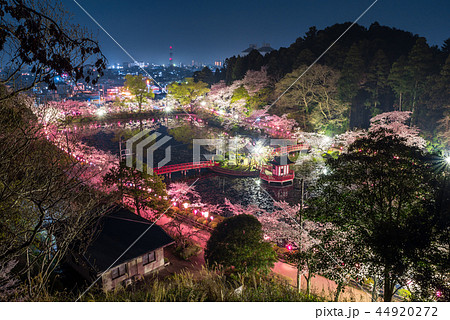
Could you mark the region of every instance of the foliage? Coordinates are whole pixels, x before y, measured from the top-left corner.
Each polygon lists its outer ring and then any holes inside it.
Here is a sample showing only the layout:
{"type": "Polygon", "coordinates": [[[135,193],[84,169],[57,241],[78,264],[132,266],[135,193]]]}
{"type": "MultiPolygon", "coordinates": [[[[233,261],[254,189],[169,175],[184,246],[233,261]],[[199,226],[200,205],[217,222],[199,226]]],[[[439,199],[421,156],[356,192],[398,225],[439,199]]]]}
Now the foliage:
{"type": "Polygon", "coordinates": [[[101,202],[107,200],[104,195],[89,187],[87,181],[96,174],[90,171],[90,167],[63,152],[46,139],[47,133],[37,122],[30,109],[29,101],[18,95],[1,102],[0,131],[0,141],[3,146],[0,155],[0,266],[8,265],[12,261],[18,261],[17,265],[11,273],[12,277],[20,277],[31,298],[45,291],[49,281],[54,275],[56,269],[64,258],[72,242],[89,239],[89,228],[95,218],[104,212],[101,202]]]}
{"type": "MultiPolygon", "coordinates": [[[[428,45],[425,39],[408,32],[384,26],[376,22],[367,28],[359,25],[353,25],[348,31],[345,38],[338,41],[328,50],[329,46],[349,27],[350,23],[337,24],[318,30],[314,27],[288,47],[273,51],[262,57],[258,52],[242,57],[233,57],[226,59],[223,72],[226,76],[226,84],[232,85],[236,82],[245,82],[245,76],[264,69],[267,73],[267,78],[276,83],[268,89],[275,87],[277,92],[265,103],[278,102],[270,109],[277,114],[296,112],[293,116],[301,124],[303,129],[316,130],[332,133],[338,133],[348,128],[367,128],[371,117],[383,112],[400,111],[412,111],[412,122],[431,135],[437,126],[437,121],[443,118],[448,105],[449,89],[448,73],[450,62],[448,55],[448,39],[441,48],[428,45]],[[304,104],[289,98],[298,92],[296,80],[299,74],[295,71],[309,65],[326,50],[327,54],[320,58],[320,66],[333,71],[338,76],[329,78],[327,90],[338,91],[332,96],[336,104],[329,114],[319,112],[313,117],[306,112],[304,104]],[[287,88],[286,97],[289,102],[275,101],[287,88]],[[296,73],[297,77],[289,77],[291,73],[296,73]],[[316,119],[315,124],[310,123],[311,118],[316,119]]],[[[316,64],[297,81],[301,82],[318,65],[316,64]]],[[[314,93],[320,94],[320,86],[316,86],[314,93]]],[[[250,98],[248,104],[254,107],[250,98]]],[[[247,91],[251,94],[250,89],[246,87],[247,91]]]]}
{"type": "Polygon", "coordinates": [[[382,131],[368,133],[368,137],[357,140],[349,147],[348,153],[343,154],[337,159],[329,159],[327,163],[330,172],[319,180],[318,196],[313,203],[312,210],[319,214],[320,218],[331,223],[342,232],[348,233],[347,243],[359,259],[359,263],[367,267],[367,276],[376,275],[384,278],[384,300],[390,302],[398,284],[405,285],[407,280],[417,269],[418,261],[423,253],[429,250],[436,217],[427,210],[433,203],[433,175],[424,155],[419,149],[405,145],[404,140],[395,136],[387,135],[382,131]]]}
{"type": "Polygon", "coordinates": [[[195,82],[193,78],[187,78],[180,83],[174,82],[168,86],[168,96],[174,99],[183,106],[188,106],[193,112],[194,105],[198,98],[202,97],[209,91],[208,84],[201,81],[195,82]]]}
{"type": "Polygon", "coordinates": [[[106,67],[106,59],[101,52],[97,42],[82,28],[71,24],[68,13],[63,9],[59,1],[52,1],[9,0],[0,2],[0,23],[1,27],[0,48],[2,55],[3,68],[5,72],[0,81],[0,85],[9,85],[12,89],[5,95],[1,96],[0,100],[4,100],[20,92],[27,91],[39,83],[44,82],[48,84],[50,88],[56,89],[55,77],[65,74],[75,82],[82,80],[88,83],[96,84],[106,67]],[[24,68],[30,68],[32,77],[30,82],[18,81],[24,68]],[[93,61],[93,65],[87,66],[88,61],[93,61]]]}
{"type": "Polygon", "coordinates": [[[146,99],[154,98],[154,94],[152,90],[149,91],[149,88],[146,82],[146,79],[141,75],[132,75],[128,74],[125,78],[126,80],[124,85],[130,92],[134,96],[134,100],[138,103],[139,113],[141,112],[142,108],[142,104],[146,102],[146,99]]]}
{"type": "Polygon", "coordinates": [[[203,82],[208,84],[209,86],[213,84],[215,81],[216,80],[214,75],[210,68],[205,66],[201,71],[198,71],[194,72],[194,77],[193,77],[195,82],[203,82]]]}
{"type": "Polygon", "coordinates": [[[264,241],[262,227],[258,220],[252,216],[244,214],[225,219],[217,226],[212,233],[205,250],[205,260],[211,265],[217,264],[223,266],[227,269],[239,272],[249,272],[260,271],[267,272],[276,260],[276,255],[270,244],[264,241]]]}
{"type": "Polygon", "coordinates": [[[100,292],[88,293],[83,299],[86,301],[125,301],[170,302],[229,302],[250,301],[254,302],[287,301],[321,301],[316,297],[303,295],[298,293],[287,283],[273,276],[250,275],[238,274],[232,279],[226,276],[223,271],[203,269],[199,274],[194,274],[190,272],[184,271],[161,280],[157,278],[151,278],[142,285],[138,285],[129,289],[119,289],[113,292],[104,293],[100,292]]]}
{"type": "Polygon", "coordinates": [[[278,97],[292,84],[292,86],[281,98],[277,103],[277,112],[291,112],[294,117],[300,122],[303,130],[308,130],[312,129],[321,132],[338,132],[345,129],[347,118],[347,105],[338,100],[337,93],[337,83],[340,73],[324,65],[315,65],[305,73],[307,66],[302,66],[287,75],[275,85],[275,93],[278,97]],[[303,74],[299,81],[293,82],[303,74]]]}
{"type": "Polygon", "coordinates": [[[138,215],[142,216],[145,212],[147,216],[146,218],[152,218],[151,210],[142,210],[145,209],[154,209],[158,211],[166,207],[166,203],[161,198],[166,195],[165,185],[157,174],[150,174],[147,172],[147,168],[144,164],[142,171],[138,170],[134,167],[128,167],[123,160],[118,166],[112,168],[104,177],[104,185],[110,187],[116,187],[121,198],[125,197],[131,199],[138,215]]]}
{"type": "Polygon", "coordinates": [[[200,196],[199,193],[195,190],[195,186],[191,186],[186,183],[182,182],[174,182],[169,185],[167,192],[171,199],[180,203],[183,202],[187,201],[196,202],[200,200],[200,196]]]}
{"type": "Polygon", "coordinates": [[[417,147],[421,149],[425,148],[426,144],[425,140],[419,136],[419,131],[417,127],[413,126],[408,126],[407,123],[410,119],[412,112],[407,111],[403,112],[393,111],[395,112],[388,112],[380,114],[370,119],[371,125],[368,132],[377,132],[382,131],[386,134],[391,134],[395,135],[404,141],[405,144],[409,146],[413,146],[417,147]]]}

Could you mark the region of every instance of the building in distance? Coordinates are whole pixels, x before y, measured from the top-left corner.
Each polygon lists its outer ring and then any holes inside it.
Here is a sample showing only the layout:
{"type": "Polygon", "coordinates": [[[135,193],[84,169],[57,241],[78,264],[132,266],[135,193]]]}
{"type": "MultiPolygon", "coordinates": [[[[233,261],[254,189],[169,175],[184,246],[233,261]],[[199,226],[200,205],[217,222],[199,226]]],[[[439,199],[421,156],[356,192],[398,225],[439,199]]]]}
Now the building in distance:
{"type": "Polygon", "coordinates": [[[260,54],[264,56],[265,54],[270,53],[270,52],[276,50],[272,48],[269,43],[263,43],[261,47],[258,48],[257,44],[250,44],[248,48],[244,50],[243,50],[241,54],[244,56],[248,54],[253,50],[257,50],[260,54]]]}

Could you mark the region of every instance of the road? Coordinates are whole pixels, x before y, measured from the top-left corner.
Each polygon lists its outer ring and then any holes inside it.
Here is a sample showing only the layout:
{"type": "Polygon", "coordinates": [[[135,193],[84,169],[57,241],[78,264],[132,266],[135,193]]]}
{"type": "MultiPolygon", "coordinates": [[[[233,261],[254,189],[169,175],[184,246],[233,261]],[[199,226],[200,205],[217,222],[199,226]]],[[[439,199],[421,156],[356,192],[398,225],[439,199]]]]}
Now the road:
{"type": "MultiPolygon", "coordinates": [[[[335,282],[319,275],[312,277],[311,284],[311,293],[325,298],[326,300],[333,301],[337,286],[335,282]]],[[[279,261],[277,261],[272,269],[272,271],[290,282],[293,286],[297,286],[297,268],[289,264],[279,261]]],[[[344,289],[340,296],[340,301],[346,301],[369,302],[371,301],[371,293],[349,286],[344,289]]],[[[210,235],[209,231],[199,230],[185,223],[180,223],[180,229],[187,233],[191,233],[191,240],[198,244],[203,248],[205,248],[210,235]],[[192,233],[194,229],[196,233],[192,233]]],[[[165,229],[168,223],[173,219],[164,215],[158,220],[157,224],[165,229]]],[[[306,291],[306,281],[303,277],[302,282],[302,292],[306,291]]],[[[199,264],[197,268],[202,268],[199,264]]],[[[203,251],[199,254],[202,255],[203,251]]]]}

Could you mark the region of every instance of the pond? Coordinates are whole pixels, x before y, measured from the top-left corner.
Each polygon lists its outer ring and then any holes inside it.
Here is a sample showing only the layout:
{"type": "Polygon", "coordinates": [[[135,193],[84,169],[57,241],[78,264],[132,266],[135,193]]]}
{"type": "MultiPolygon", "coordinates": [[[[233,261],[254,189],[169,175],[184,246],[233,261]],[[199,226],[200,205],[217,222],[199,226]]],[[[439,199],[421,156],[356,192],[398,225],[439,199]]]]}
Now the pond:
{"type": "MultiPolygon", "coordinates": [[[[292,204],[298,203],[300,195],[299,181],[295,180],[293,185],[284,187],[270,187],[258,178],[250,177],[234,177],[218,174],[202,168],[200,172],[192,170],[185,175],[180,172],[172,173],[170,177],[165,177],[166,184],[176,181],[183,181],[191,185],[198,178],[194,188],[202,196],[202,201],[212,204],[223,204],[225,197],[233,203],[245,205],[254,204],[264,209],[272,209],[272,201],[268,194],[276,200],[282,200],[292,204]]],[[[172,118],[159,120],[155,119],[147,120],[154,132],[161,134],[158,139],[164,136],[170,137],[169,141],[155,151],[154,160],[155,164],[164,159],[166,147],[171,146],[171,158],[167,165],[192,162],[193,154],[192,139],[228,138],[228,134],[222,130],[203,123],[194,122],[182,117],[172,118]]],[[[119,132],[125,128],[129,131],[136,128],[139,121],[116,121],[114,126],[96,124],[86,128],[82,136],[82,141],[90,146],[119,155],[119,132]]],[[[201,155],[210,154],[215,151],[201,147],[201,155]]],[[[242,136],[238,138],[246,138],[251,141],[255,141],[259,137],[251,136],[242,136]]],[[[125,142],[121,146],[125,148],[125,142]]]]}

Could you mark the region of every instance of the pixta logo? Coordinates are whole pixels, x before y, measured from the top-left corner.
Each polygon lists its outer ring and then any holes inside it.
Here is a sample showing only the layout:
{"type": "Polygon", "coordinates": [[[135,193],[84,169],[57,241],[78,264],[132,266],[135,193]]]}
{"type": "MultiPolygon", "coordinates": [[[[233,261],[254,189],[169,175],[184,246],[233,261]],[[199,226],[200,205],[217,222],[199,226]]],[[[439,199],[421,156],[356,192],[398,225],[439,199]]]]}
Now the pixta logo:
{"type": "MultiPolygon", "coordinates": [[[[144,130],[135,135],[131,138],[126,141],[126,148],[129,152],[126,158],[126,165],[129,167],[133,167],[134,162],[136,165],[136,170],[143,171],[144,155],[146,151],[147,173],[152,174],[154,166],[154,152],[173,138],[168,136],[164,136],[158,140],[162,133],[154,132],[152,134],[150,130],[144,130]],[[135,153],[132,152],[134,145],[135,147],[135,153]],[[135,160],[133,156],[134,156],[135,154],[135,160]]],[[[171,160],[171,147],[170,145],[165,148],[165,155],[164,159],[157,163],[157,167],[161,167],[170,162],[171,160]]]]}

